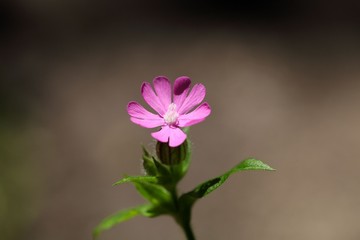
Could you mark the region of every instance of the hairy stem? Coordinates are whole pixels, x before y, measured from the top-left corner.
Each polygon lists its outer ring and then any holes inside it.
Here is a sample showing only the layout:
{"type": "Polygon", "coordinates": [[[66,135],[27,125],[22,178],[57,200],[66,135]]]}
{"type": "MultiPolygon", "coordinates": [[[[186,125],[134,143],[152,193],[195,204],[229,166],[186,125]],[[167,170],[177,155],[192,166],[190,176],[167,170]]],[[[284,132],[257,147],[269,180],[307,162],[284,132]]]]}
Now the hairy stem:
{"type": "Polygon", "coordinates": [[[191,207],[185,207],[179,201],[176,189],[173,189],[172,193],[174,202],[174,204],[176,207],[176,212],[174,213],[174,217],[176,221],[184,231],[187,240],[196,240],[191,225],[191,207]]]}

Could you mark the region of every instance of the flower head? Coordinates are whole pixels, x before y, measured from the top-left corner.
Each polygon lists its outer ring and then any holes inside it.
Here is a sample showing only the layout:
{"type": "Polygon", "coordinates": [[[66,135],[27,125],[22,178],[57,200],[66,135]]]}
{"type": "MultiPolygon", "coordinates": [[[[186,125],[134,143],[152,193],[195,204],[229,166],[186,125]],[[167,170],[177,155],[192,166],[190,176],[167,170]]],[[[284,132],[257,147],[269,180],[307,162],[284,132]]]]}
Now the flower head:
{"type": "Polygon", "coordinates": [[[199,105],[204,99],[206,92],[205,86],[201,84],[195,84],[191,91],[190,90],[191,79],[185,76],[177,78],[174,83],[173,90],[172,92],[170,80],[163,76],[158,76],[153,81],[154,91],[150,83],[144,82],[141,87],[141,93],[144,99],[156,112],[156,114],[149,112],[145,108],[135,101],[129,102],[127,109],[131,121],[145,128],[150,128],[161,127],[160,130],[151,134],[155,139],[161,142],[169,142],[169,147],[176,147],[182,144],[186,138],[186,134],[180,129],[183,127],[188,127],[203,121],[210,114],[211,110],[210,106],[205,102],[199,105]]]}

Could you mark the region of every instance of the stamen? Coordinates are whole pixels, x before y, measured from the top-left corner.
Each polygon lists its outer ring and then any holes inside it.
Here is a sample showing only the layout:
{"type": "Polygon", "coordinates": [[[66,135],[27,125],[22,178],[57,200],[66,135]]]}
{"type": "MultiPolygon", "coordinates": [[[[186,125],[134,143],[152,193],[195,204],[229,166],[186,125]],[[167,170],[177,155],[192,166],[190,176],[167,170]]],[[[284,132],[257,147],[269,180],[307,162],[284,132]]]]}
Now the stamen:
{"type": "Polygon", "coordinates": [[[179,116],[179,115],[176,110],[176,104],[172,103],[168,106],[168,109],[164,116],[164,118],[165,122],[169,125],[173,125],[176,124],[177,120],[177,119],[179,116]]]}

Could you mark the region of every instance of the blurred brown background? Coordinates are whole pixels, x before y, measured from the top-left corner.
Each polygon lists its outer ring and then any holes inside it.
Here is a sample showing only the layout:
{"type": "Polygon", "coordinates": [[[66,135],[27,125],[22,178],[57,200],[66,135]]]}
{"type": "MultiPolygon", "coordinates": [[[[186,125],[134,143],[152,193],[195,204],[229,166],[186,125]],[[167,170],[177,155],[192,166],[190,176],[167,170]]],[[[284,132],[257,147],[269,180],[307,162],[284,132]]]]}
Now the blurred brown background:
{"type": "MultiPolygon", "coordinates": [[[[156,75],[166,75],[172,80],[181,75],[189,75],[194,82],[203,82],[207,88],[207,100],[213,108],[212,114],[204,123],[192,128],[191,138],[194,143],[193,161],[189,173],[181,184],[181,190],[186,192],[202,181],[222,173],[246,157],[254,156],[277,168],[276,172],[246,172],[235,175],[221,188],[198,203],[194,208],[193,223],[198,240],[236,239],[353,240],[360,239],[360,192],[359,188],[360,148],[360,94],[360,3],[356,1],[241,1],[236,4],[229,1],[139,1],[117,1],[3,0],[0,4],[1,25],[0,140],[0,239],[5,240],[38,240],[91,239],[91,229],[104,217],[118,210],[144,202],[131,185],[111,187],[124,174],[140,174],[140,143],[150,147],[154,145],[150,132],[131,123],[125,109],[127,102],[133,100],[142,101],[139,89],[142,81],[151,81],[156,75]]],[[[184,239],[183,233],[169,216],[150,219],[138,217],[103,234],[102,239],[184,239]]]]}

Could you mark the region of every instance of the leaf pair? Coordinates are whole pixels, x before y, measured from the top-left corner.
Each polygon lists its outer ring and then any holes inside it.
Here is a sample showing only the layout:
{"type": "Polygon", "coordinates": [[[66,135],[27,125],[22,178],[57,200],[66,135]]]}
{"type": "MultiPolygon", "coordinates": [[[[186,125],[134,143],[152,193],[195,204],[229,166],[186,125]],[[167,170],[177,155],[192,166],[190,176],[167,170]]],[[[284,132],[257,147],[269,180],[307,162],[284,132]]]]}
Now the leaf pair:
{"type": "MultiPolygon", "coordinates": [[[[129,182],[133,183],[140,194],[149,201],[149,204],[143,205],[137,207],[126,209],[104,219],[94,230],[93,234],[95,239],[103,231],[111,228],[115,225],[128,220],[138,215],[149,217],[155,217],[164,214],[172,215],[180,225],[190,222],[191,211],[194,204],[198,199],[202,198],[215,190],[219,187],[233,174],[240,171],[249,170],[275,170],[259,160],[252,158],[246,159],[225,173],[217,177],[204,182],[191,191],[184,194],[179,197],[176,192],[176,186],[178,182],[184,175],[188,168],[190,160],[190,148],[188,148],[188,153],[185,158],[180,163],[173,165],[167,165],[159,161],[156,157],[152,156],[144,149],[143,160],[143,164],[147,175],[143,176],[127,176],[113,184],[116,185],[129,182]]],[[[190,144],[186,141],[187,147],[190,144]]]]}

